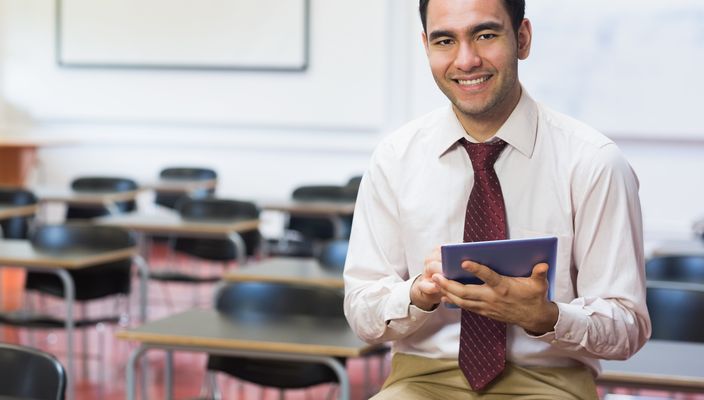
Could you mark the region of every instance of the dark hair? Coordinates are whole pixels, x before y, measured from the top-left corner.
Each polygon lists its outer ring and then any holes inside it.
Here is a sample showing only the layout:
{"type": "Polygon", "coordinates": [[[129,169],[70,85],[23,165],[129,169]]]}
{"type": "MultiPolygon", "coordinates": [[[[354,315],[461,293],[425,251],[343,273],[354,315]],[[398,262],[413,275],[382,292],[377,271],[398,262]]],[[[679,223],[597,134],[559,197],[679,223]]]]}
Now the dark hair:
{"type": "MultiPolygon", "coordinates": [[[[517,34],[522,21],[523,21],[525,13],[525,0],[502,0],[505,8],[511,20],[511,22],[514,32],[517,34]]],[[[430,0],[420,0],[419,7],[420,16],[424,32],[427,32],[427,10],[430,0]]]]}

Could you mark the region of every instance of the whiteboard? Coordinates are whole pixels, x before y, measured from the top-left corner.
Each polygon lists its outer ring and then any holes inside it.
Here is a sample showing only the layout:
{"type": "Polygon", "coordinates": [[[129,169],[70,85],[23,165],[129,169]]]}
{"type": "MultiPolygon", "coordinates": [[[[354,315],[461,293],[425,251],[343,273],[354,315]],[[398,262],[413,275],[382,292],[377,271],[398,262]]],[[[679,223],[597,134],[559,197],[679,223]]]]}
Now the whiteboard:
{"type": "Polygon", "coordinates": [[[304,71],[308,62],[308,36],[309,0],[57,0],[57,60],[59,65],[69,67],[172,68],[179,69],[227,69],[291,71],[304,71]]]}

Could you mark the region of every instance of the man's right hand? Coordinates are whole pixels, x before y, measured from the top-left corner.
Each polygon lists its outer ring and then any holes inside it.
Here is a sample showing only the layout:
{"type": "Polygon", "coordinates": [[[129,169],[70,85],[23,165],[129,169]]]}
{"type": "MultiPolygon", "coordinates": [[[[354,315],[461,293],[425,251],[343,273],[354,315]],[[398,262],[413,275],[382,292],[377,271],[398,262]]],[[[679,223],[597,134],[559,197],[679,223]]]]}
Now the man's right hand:
{"type": "Polygon", "coordinates": [[[416,278],[412,285],[410,294],[411,304],[426,311],[432,311],[441,301],[442,296],[439,289],[431,278],[435,274],[442,274],[442,268],[440,247],[438,246],[429,257],[425,259],[423,273],[416,278]]]}

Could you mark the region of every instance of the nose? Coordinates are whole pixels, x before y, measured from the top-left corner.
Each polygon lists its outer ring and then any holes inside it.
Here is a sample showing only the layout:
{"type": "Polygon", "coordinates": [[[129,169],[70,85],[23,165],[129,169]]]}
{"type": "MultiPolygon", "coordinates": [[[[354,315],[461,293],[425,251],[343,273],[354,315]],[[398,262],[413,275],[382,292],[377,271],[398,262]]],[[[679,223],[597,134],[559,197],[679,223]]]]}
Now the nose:
{"type": "Polygon", "coordinates": [[[478,67],[482,64],[481,58],[472,42],[465,42],[460,44],[458,48],[454,63],[455,67],[463,71],[469,71],[476,67],[478,67]]]}

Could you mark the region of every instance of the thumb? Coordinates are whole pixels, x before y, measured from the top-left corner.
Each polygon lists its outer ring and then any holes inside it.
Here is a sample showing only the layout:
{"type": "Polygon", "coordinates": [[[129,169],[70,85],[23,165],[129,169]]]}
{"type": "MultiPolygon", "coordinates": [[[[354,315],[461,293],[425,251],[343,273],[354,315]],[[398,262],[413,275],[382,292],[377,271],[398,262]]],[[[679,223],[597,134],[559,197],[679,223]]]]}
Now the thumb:
{"type": "Polygon", "coordinates": [[[532,279],[537,279],[542,281],[547,280],[547,274],[549,267],[547,263],[541,263],[536,265],[535,265],[532,271],[531,278],[532,279]]]}

